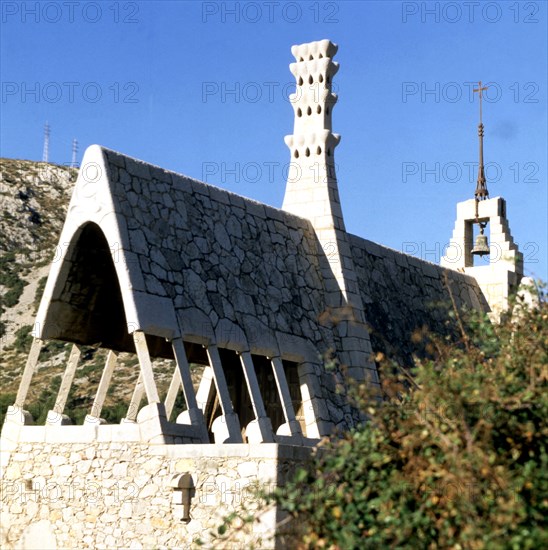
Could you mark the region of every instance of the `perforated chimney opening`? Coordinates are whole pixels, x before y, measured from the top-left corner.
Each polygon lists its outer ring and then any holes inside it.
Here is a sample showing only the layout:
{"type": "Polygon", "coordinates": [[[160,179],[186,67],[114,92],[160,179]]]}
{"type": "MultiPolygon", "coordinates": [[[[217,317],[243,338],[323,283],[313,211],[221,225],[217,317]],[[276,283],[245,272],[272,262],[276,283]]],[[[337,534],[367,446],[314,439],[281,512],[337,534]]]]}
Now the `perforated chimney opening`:
{"type": "Polygon", "coordinates": [[[321,147],[319,145],[317,148],[317,155],[321,155],[322,151],[321,147]]]}
{"type": "Polygon", "coordinates": [[[320,53],[319,56],[320,59],[323,58],[323,54],[320,53]]]}
{"type": "Polygon", "coordinates": [[[321,110],[322,110],[320,105],[318,105],[317,108],[317,113],[320,114],[321,114],[321,110]]]}
{"type": "Polygon", "coordinates": [[[308,81],[309,84],[313,84],[314,80],[312,75],[310,75],[308,81]]]}
{"type": "Polygon", "coordinates": [[[309,117],[312,113],[312,110],[310,106],[307,109],[307,114],[309,117]]]}
{"type": "Polygon", "coordinates": [[[305,152],[305,156],[308,157],[310,156],[310,152],[309,148],[306,148],[305,152]]]}
{"type": "Polygon", "coordinates": [[[299,107],[297,110],[297,115],[298,117],[302,117],[302,111],[299,107]]]}
{"type": "Polygon", "coordinates": [[[299,158],[299,153],[297,149],[294,152],[294,156],[295,158],[299,158]]]}
{"type": "Polygon", "coordinates": [[[299,77],[298,81],[298,85],[301,86],[303,85],[303,81],[302,77],[299,77]]]}
{"type": "Polygon", "coordinates": [[[323,83],[324,79],[323,80],[323,76],[321,73],[319,76],[319,82],[322,83],[323,83]]]}

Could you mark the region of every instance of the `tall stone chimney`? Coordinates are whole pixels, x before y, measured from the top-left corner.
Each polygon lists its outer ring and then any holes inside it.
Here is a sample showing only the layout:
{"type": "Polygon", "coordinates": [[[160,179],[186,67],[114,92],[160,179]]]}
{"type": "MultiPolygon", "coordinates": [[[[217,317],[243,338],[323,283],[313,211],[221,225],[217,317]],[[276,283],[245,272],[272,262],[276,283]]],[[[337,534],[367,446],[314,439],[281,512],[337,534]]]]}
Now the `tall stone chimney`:
{"type": "Polygon", "coordinates": [[[340,135],[332,133],[332,111],[338,97],[332,93],[332,81],[340,66],[332,60],[339,47],[328,40],[323,40],[294,46],[290,49],[297,62],[290,64],[290,69],[296,80],[296,92],[289,97],[295,113],[293,134],[285,137],[285,141],[291,152],[291,162],[282,209],[310,220],[318,238],[323,276],[326,286],[327,303],[337,324],[344,354],[341,359],[349,368],[349,373],[356,378],[363,378],[369,369],[373,382],[377,380],[376,369],[370,358],[371,349],[361,297],[359,292],[341,207],[335,170],[334,152],[340,141],[340,135]]]}
{"type": "Polygon", "coordinates": [[[333,76],[338,72],[339,65],[331,59],[339,48],[328,40],[293,46],[291,50],[297,62],[290,65],[290,69],[296,79],[296,92],[289,97],[295,112],[293,135],[285,136],[285,141],[291,152],[291,165],[282,209],[310,219],[317,231],[338,229],[345,230],[342,212],[339,199],[334,159],[334,151],[340,140],[340,135],[332,133],[332,111],[338,97],[331,92],[333,76]]]}

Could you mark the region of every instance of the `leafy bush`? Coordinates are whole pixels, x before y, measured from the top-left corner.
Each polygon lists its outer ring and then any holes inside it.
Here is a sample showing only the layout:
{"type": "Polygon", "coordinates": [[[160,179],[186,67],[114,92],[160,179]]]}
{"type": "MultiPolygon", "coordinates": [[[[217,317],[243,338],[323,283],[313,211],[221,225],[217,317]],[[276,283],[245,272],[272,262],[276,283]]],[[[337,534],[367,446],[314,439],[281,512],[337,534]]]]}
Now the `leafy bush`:
{"type": "Polygon", "coordinates": [[[385,364],[383,370],[383,401],[369,395],[364,386],[356,388],[356,401],[370,419],[363,426],[323,446],[309,471],[300,470],[294,480],[271,496],[292,518],[301,548],[446,548],[479,549],[504,548],[527,549],[547,547],[546,525],[548,484],[547,428],[548,408],[547,375],[548,307],[542,306],[496,327],[480,316],[464,322],[460,346],[429,336],[436,353],[434,360],[417,360],[412,376],[385,364]]]}
{"type": "Polygon", "coordinates": [[[16,397],[16,393],[7,393],[3,394],[0,394],[0,426],[3,424],[8,407],[14,404],[16,397]]]}
{"type": "Polygon", "coordinates": [[[20,279],[18,279],[5,294],[1,297],[0,302],[0,307],[7,308],[15,306],[18,302],[24,288],[28,283],[20,279]]]}
{"type": "Polygon", "coordinates": [[[33,327],[29,325],[25,325],[18,329],[15,333],[15,339],[12,346],[14,349],[21,353],[28,353],[30,349],[32,342],[32,337],[31,332],[33,327]]]}
{"type": "Polygon", "coordinates": [[[17,304],[24,288],[28,283],[20,278],[18,270],[20,269],[15,257],[15,252],[11,251],[0,256],[0,284],[10,289],[0,297],[0,312],[7,307],[12,307],[17,304]]]}
{"type": "Polygon", "coordinates": [[[110,406],[103,406],[101,413],[101,417],[105,419],[107,423],[116,424],[120,422],[122,418],[126,417],[128,407],[128,403],[124,402],[119,402],[114,405],[110,406]]]}
{"type": "Polygon", "coordinates": [[[40,355],[40,361],[46,361],[50,359],[65,350],[70,350],[71,344],[67,342],[55,340],[46,340],[41,350],[40,355]]]}

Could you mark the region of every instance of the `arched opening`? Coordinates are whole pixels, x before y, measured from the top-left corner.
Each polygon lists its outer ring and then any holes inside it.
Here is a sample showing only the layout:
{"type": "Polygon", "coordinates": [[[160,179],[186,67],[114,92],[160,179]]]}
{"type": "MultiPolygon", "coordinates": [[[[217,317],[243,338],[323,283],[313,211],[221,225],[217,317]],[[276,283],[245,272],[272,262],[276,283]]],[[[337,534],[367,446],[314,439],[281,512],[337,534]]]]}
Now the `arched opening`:
{"type": "MultiPolygon", "coordinates": [[[[128,332],[121,290],[112,255],[112,251],[101,229],[97,224],[90,222],[80,228],[74,237],[65,260],[66,265],[57,281],[53,296],[48,308],[43,334],[45,339],[55,339],[78,344],[134,353],[135,349],[132,336],[128,332]]],[[[152,355],[157,357],[172,358],[172,350],[164,339],[147,335],[147,341],[152,355]]],[[[124,262],[120,251],[114,250],[116,261],[124,262]]]]}

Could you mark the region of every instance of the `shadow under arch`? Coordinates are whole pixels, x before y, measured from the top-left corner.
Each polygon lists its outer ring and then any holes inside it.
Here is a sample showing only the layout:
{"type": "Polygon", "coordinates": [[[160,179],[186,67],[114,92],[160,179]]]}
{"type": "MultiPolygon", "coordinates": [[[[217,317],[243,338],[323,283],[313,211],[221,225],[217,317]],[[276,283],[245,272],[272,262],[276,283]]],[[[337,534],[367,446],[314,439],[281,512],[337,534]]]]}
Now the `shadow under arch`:
{"type": "MultiPolygon", "coordinates": [[[[135,353],[135,348],[132,336],[128,331],[123,299],[119,281],[110,246],[101,228],[93,222],[86,222],[74,234],[56,281],[45,319],[43,333],[45,339],[55,339],[83,345],[102,347],[116,351],[135,353]]],[[[174,357],[170,346],[162,338],[146,335],[148,345],[152,356],[170,358],[174,357]]],[[[125,261],[120,253],[117,261],[125,261]]]]}

